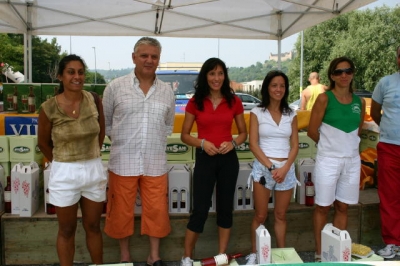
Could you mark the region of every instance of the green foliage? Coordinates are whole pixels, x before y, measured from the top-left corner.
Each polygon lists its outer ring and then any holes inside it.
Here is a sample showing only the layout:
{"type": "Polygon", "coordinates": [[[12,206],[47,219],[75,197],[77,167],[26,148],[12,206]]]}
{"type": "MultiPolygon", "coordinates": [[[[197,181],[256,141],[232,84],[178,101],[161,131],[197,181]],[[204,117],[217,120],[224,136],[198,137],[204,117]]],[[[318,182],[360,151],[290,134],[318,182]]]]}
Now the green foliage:
{"type": "MultiPolygon", "coordinates": [[[[57,45],[55,37],[50,44],[46,40],[42,40],[36,36],[32,36],[32,82],[37,83],[50,83],[54,81],[54,69],[60,59],[60,55],[61,47],[57,45]]],[[[23,35],[17,34],[0,34],[0,61],[6,63],[10,66],[12,66],[14,71],[18,71],[24,74],[24,40],[23,35]]]]}
{"type": "MultiPolygon", "coordinates": [[[[315,71],[320,73],[321,83],[328,85],[327,69],[332,59],[341,56],[346,56],[353,60],[356,66],[357,71],[354,77],[355,89],[373,91],[373,90],[380,78],[396,71],[397,67],[395,63],[396,48],[400,43],[400,7],[390,8],[384,6],[373,10],[369,9],[347,13],[313,27],[304,31],[303,54],[303,78],[301,87],[305,88],[308,84],[308,74],[315,71]]],[[[291,102],[299,98],[301,37],[299,36],[296,42],[295,47],[297,54],[289,68],[288,75],[292,88],[289,98],[291,102]]]]}
{"type": "MultiPolygon", "coordinates": [[[[266,60],[263,64],[259,62],[246,68],[240,67],[231,67],[228,69],[229,77],[231,81],[239,82],[243,82],[255,80],[263,80],[268,72],[272,70],[278,70],[278,62],[266,60]]],[[[288,60],[281,63],[281,70],[285,73],[287,73],[290,64],[292,60],[288,60]]]]}
{"type": "Polygon", "coordinates": [[[86,73],[85,79],[85,83],[96,84],[102,84],[106,84],[106,83],[105,79],[103,75],[96,71],[96,83],[95,82],[95,76],[94,72],[88,71],[86,73]]]}

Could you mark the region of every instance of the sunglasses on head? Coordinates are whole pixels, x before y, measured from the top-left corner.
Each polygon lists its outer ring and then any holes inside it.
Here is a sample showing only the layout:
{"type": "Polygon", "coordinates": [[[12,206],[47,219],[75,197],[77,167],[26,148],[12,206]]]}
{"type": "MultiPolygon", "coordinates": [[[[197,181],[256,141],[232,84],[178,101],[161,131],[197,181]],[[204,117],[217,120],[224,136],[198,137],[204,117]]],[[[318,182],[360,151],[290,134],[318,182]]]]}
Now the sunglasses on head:
{"type": "Polygon", "coordinates": [[[347,68],[343,69],[335,69],[332,73],[332,75],[337,76],[339,76],[343,74],[344,73],[346,73],[348,75],[352,75],[354,72],[355,71],[351,68],[347,68]]]}

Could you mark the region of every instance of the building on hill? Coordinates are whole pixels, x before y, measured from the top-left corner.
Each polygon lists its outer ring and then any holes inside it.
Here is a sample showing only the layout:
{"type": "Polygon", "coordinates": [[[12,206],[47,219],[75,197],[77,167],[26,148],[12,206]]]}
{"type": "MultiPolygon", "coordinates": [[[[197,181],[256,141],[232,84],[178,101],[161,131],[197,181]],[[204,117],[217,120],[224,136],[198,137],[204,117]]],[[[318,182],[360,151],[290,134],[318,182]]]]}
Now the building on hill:
{"type": "Polygon", "coordinates": [[[263,80],[255,80],[247,82],[242,82],[242,91],[247,93],[251,93],[257,91],[257,90],[261,90],[261,85],[262,87],[263,80]]]}
{"type": "Polygon", "coordinates": [[[191,70],[200,71],[201,68],[203,63],[195,62],[167,62],[165,63],[160,63],[158,69],[159,70],[191,70]]]}
{"type": "MultiPolygon", "coordinates": [[[[294,52],[292,51],[289,52],[281,53],[281,60],[282,62],[290,59],[293,59],[294,55],[294,52]]],[[[278,62],[278,54],[276,54],[270,53],[269,60],[278,62]]]]}

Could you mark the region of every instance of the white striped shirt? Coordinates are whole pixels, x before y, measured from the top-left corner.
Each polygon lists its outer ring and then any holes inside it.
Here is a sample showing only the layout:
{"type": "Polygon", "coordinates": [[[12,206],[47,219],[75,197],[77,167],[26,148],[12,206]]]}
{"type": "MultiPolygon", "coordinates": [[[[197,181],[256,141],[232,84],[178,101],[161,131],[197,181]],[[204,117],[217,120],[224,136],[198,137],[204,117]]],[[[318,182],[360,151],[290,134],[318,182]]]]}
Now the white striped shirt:
{"type": "Polygon", "coordinates": [[[108,169],[117,174],[123,176],[137,176],[141,175],[152,176],[159,176],[167,173],[166,154],[165,150],[166,148],[167,136],[172,133],[175,114],[175,98],[172,88],[167,84],[156,78],[146,96],[139,87],[139,80],[136,78],[133,70],[130,74],[116,79],[109,83],[106,88],[103,95],[103,100],[106,128],[106,135],[110,136],[111,142],[110,158],[109,160],[108,169]]]}

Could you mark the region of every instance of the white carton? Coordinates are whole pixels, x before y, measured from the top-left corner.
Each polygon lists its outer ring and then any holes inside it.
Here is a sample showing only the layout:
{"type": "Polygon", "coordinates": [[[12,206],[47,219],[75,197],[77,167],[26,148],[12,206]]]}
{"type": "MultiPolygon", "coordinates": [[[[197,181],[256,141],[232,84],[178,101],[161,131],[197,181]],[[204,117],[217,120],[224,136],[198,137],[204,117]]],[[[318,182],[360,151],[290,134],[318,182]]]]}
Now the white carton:
{"type": "Polygon", "coordinates": [[[46,191],[48,187],[48,183],[50,175],[51,167],[51,163],[49,163],[45,166],[45,170],[43,171],[44,183],[44,188],[43,186],[44,192],[44,205],[45,213],[47,213],[47,205],[46,203],[48,199],[48,193],[47,195],[46,191]]]}
{"type": "Polygon", "coordinates": [[[316,183],[315,182],[314,171],[315,164],[315,160],[310,158],[300,158],[302,159],[298,159],[297,166],[298,171],[297,175],[298,179],[301,184],[301,186],[297,186],[296,199],[299,204],[305,204],[305,183],[307,179],[308,175],[308,173],[311,173],[312,178],[312,182],[316,183]]]}
{"type": "Polygon", "coordinates": [[[351,244],[352,242],[349,233],[345,230],[341,230],[335,227],[331,223],[327,223],[321,232],[321,262],[351,262],[351,244]]]}
{"type": "Polygon", "coordinates": [[[21,181],[19,175],[19,171],[22,169],[23,165],[22,163],[17,163],[12,167],[11,172],[11,203],[12,209],[11,213],[14,214],[20,214],[20,201],[19,194],[22,188],[21,185],[21,181]]]}
{"type": "Polygon", "coordinates": [[[20,216],[25,217],[30,217],[38,210],[39,204],[39,167],[36,162],[32,162],[29,166],[23,166],[21,170],[18,172],[21,184],[21,189],[19,193],[19,209],[20,216]]]}
{"type": "Polygon", "coordinates": [[[191,178],[192,174],[191,169],[191,162],[183,163],[168,163],[168,169],[169,195],[169,213],[189,213],[191,204],[191,178]]]}
{"type": "Polygon", "coordinates": [[[257,256],[258,264],[270,264],[271,262],[271,239],[270,235],[268,231],[265,227],[264,225],[260,225],[256,230],[256,252],[257,256]]]}
{"type": "Polygon", "coordinates": [[[240,162],[239,172],[238,177],[236,184],[236,186],[234,198],[234,210],[251,210],[254,208],[253,197],[251,189],[251,184],[249,187],[248,185],[248,181],[250,174],[252,170],[252,162],[240,162]]]}

